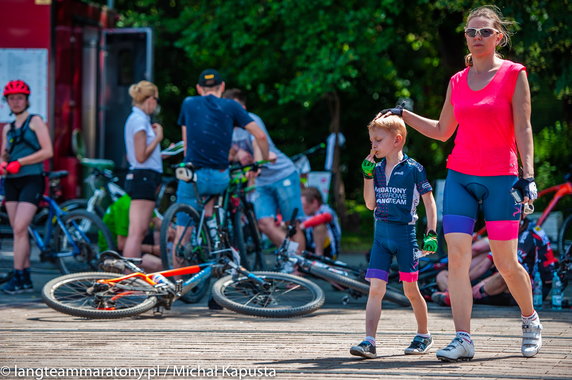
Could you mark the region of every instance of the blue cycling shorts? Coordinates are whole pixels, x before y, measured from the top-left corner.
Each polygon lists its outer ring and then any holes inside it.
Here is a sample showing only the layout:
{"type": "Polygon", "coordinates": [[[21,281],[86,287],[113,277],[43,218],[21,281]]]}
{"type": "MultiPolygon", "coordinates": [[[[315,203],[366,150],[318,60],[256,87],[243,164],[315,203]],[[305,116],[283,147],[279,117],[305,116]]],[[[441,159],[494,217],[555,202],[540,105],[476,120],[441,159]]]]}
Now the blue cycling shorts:
{"type": "Polygon", "coordinates": [[[418,278],[418,259],[421,254],[416,240],[415,225],[392,223],[380,221],[376,221],[375,226],[374,241],[371,252],[369,265],[365,277],[366,279],[377,278],[387,282],[393,255],[396,255],[399,268],[400,281],[411,282],[415,282],[418,278]]]}
{"type": "Polygon", "coordinates": [[[512,240],[518,237],[519,222],[523,205],[515,203],[510,192],[511,188],[517,180],[516,176],[509,175],[497,176],[477,176],[463,174],[449,169],[444,191],[443,224],[444,233],[464,233],[472,235],[475,222],[478,216],[479,207],[482,207],[488,235],[490,240],[512,240]]]}

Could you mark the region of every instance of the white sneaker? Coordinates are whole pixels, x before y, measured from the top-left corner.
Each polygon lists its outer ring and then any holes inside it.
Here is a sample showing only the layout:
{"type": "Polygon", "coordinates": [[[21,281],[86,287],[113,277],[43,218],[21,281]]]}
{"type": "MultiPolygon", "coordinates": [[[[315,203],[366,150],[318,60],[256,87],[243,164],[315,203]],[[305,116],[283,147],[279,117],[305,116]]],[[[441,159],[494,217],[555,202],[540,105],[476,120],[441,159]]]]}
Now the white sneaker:
{"type": "Polygon", "coordinates": [[[456,362],[460,360],[465,361],[471,360],[474,356],[474,352],[475,352],[473,343],[468,342],[459,337],[455,337],[448,346],[444,348],[437,351],[436,355],[439,360],[450,362],[456,362]]]}
{"type": "Polygon", "coordinates": [[[542,346],[542,341],[541,332],[543,328],[541,324],[537,325],[527,325],[523,324],[522,329],[523,333],[521,351],[524,357],[532,357],[536,355],[539,351],[542,346]]]}

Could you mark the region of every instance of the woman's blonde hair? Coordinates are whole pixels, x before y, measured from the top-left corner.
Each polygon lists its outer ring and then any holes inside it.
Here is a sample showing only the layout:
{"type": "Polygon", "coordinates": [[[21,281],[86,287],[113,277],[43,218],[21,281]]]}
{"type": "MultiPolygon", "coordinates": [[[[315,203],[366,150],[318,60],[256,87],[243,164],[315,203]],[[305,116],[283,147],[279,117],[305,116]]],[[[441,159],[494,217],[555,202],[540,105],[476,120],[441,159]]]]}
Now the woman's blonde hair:
{"type": "MultiPolygon", "coordinates": [[[[506,46],[510,46],[510,37],[513,33],[508,30],[508,29],[516,24],[517,22],[504,19],[500,10],[497,6],[491,5],[486,5],[473,9],[467,17],[466,24],[467,26],[472,18],[480,17],[487,18],[493,22],[493,27],[499,31],[503,36],[497,48],[506,46]]],[[[472,54],[470,53],[465,56],[465,62],[466,66],[472,66],[472,54]]],[[[500,58],[502,57],[497,51],[496,56],[500,58]]]]}
{"type": "Polygon", "coordinates": [[[143,103],[147,98],[152,97],[156,97],[158,94],[158,89],[156,85],[148,81],[143,80],[139,82],[130,86],[129,89],[129,94],[132,98],[133,105],[138,105],[143,103]]]}
{"type": "Polygon", "coordinates": [[[403,138],[403,143],[404,145],[407,135],[407,130],[404,122],[402,118],[395,115],[391,115],[386,117],[376,116],[368,125],[368,129],[371,133],[371,131],[378,128],[382,128],[387,130],[394,135],[401,135],[403,138]]]}

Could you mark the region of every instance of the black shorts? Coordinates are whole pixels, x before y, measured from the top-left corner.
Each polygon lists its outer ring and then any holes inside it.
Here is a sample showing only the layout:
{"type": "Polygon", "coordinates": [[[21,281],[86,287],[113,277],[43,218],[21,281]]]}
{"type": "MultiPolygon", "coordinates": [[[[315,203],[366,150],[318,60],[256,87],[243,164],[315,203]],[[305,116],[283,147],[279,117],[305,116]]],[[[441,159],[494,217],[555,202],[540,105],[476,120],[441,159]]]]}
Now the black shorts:
{"type": "Polygon", "coordinates": [[[40,202],[44,193],[45,187],[45,180],[43,175],[31,175],[27,176],[6,178],[4,183],[5,191],[5,198],[6,202],[24,202],[31,203],[37,206],[40,202]]]}
{"type": "Polygon", "coordinates": [[[161,173],[148,169],[135,169],[129,171],[126,177],[125,186],[125,190],[132,200],[146,200],[155,201],[156,197],[157,191],[161,183],[161,173]]]}

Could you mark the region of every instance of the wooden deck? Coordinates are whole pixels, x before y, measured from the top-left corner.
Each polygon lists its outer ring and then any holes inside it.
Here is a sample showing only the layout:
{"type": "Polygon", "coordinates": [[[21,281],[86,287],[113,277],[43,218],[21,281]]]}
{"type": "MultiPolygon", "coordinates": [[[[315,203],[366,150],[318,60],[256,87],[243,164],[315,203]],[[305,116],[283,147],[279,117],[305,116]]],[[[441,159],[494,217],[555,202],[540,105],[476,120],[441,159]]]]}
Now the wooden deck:
{"type": "Polygon", "coordinates": [[[476,306],[473,315],[473,335],[477,352],[473,361],[460,363],[443,363],[435,359],[434,351],[450,342],[453,327],[449,309],[430,305],[430,328],[436,342],[430,353],[423,356],[405,356],[403,350],[413,337],[415,324],[412,311],[387,305],[383,312],[378,337],[378,359],[364,360],[349,356],[349,347],[359,342],[363,335],[365,298],[344,306],[339,303],[340,293],[328,292],[326,307],[309,316],[291,319],[264,319],[239,315],[229,311],[208,311],[204,303],[196,305],[179,304],[161,318],[146,314],[135,319],[113,320],[85,320],[61,314],[46,307],[34,297],[0,305],[0,379],[98,378],[115,379],[265,378],[292,379],[347,379],[386,378],[412,379],[429,378],[526,379],[572,379],[572,314],[570,310],[540,312],[544,328],[544,346],[537,358],[525,359],[520,354],[520,326],[517,308],[476,306]]]}

